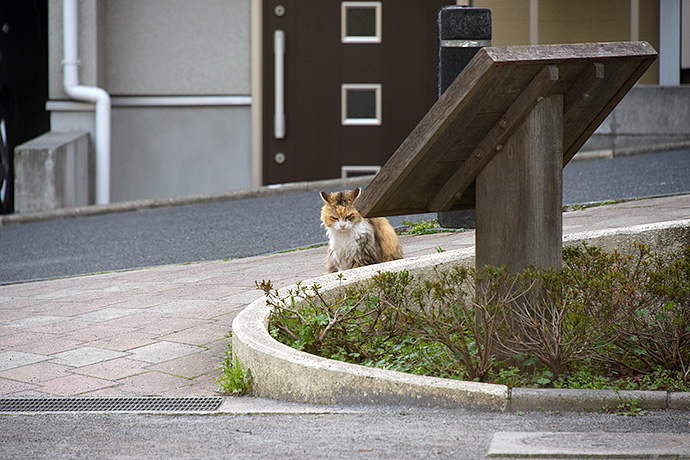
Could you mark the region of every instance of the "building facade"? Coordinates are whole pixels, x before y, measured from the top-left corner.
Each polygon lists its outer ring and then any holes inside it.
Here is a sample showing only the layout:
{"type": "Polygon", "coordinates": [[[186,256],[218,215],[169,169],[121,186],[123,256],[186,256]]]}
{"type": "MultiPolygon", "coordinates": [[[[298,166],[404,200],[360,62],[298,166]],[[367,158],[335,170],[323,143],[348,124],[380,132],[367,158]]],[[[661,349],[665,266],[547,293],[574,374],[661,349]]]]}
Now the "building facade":
{"type": "MultiPolygon", "coordinates": [[[[158,198],[219,192],[252,187],[251,138],[250,1],[244,0],[80,0],[79,5],[79,51],[81,84],[103,88],[110,94],[112,106],[111,127],[111,201],[158,198]]],[[[84,129],[94,133],[94,110],[92,105],[69,100],[63,89],[62,61],[63,57],[62,0],[50,0],[50,64],[48,109],[51,114],[51,129],[56,131],[84,129]]]]}
{"type": "MultiPolygon", "coordinates": [[[[271,184],[265,171],[292,162],[304,149],[270,141],[277,136],[270,113],[277,103],[274,80],[276,73],[272,36],[264,33],[267,27],[292,31],[286,38],[285,67],[294,61],[291,47],[299,41],[338,48],[342,61],[303,63],[299,69],[284,68],[291,80],[320,71],[319,66],[337,66],[343,81],[338,82],[334,121],[341,129],[329,137],[337,144],[360,148],[352,139],[366,139],[360,144],[383,145],[384,157],[392,154],[400,133],[369,134],[366,124],[375,125],[377,96],[384,101],[379,125],[404,124],[409,131],[435,98],[435,87],[425,92],[413,86],[437,71],[418,56],[435,55],[435,50],[414,51],[413,41],[406,41],[389,10],[400,10],[402,19],[428,15],[405,10],[402,0],[366,2],[318,1],[333,4],[333,12],[312,17],[302,8],[308,0],[79,0],[78,36],[81,84],[103,88],[111,95],[111,202],[225,192],[271,184]],[[424,66],[423,75],[398,87],[388,81],[411,79],[414,72],[382,67],[361,77],[350,75],[347,61],[355,50],[365,50],[361,57],[375,63],[388,53],[382,44],[399,43],[399,54],[410,53],[411,68],[424,66]],[[368,121],[352,128],[343,103],[370,98],[375,107],[361,117],[368,121]],[[402,111],[385,101],[404,98],[404,90],[421,94],[418,106],[407,118],[394,116],[402,111]],[[350,12],[372,23],[373,32],[347,29],[350,12]],[[366,40],[381,33],[379,41],[366,40]],[[325,23],[309,29],[314,22],[325,23]]],[[[641,84],[677,86],[687,81],[690,63],[690,30],[690,0],[580,0],[476,0],[457,3],[491,9],[493,22],[493,46],[604,41],[646,40],[660,52],[660,58],[642,78],[641,84]]],[[[94,105],[71,100],[63,89],[63,0],[49,0],[49,110],[52,131],[86,130],[94,135],[94,105]]],[[[341,176],[347,166],[361,166],[372,172],[386,159],[359,159],[349,165],[347,150],[339,156],[308,157],[307,163],[339,163],[337,168],[316,168],[317,173],[309,173],[306,166],[295,167],[281,182],[341,176]]],[[[436,23],[406,29],[411,38],[425,30],[421,42],[434,44],[436,23]]],[[[285,81],[285,102],[309,96],[321,100],[323,95],[303,89],[291,96],[290,81],[285,81]]],[[[326,109],[313,123],[314,134],[326,128],[326,109]]],[[[295,120],[286,119],[287,133],[294,135],[295,120]]],[[[432,12],[450,0],[426,7],[432,12]]],[[[308,136],[309,127],[299,129],[299,135],[308,136]]]]}

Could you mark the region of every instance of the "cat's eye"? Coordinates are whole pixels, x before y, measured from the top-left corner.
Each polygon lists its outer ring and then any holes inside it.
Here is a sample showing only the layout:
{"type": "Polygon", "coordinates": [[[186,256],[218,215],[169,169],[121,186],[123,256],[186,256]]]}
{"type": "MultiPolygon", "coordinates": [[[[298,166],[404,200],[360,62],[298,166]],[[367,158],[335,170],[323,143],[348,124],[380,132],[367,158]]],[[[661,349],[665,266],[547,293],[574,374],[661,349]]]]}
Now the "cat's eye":
{"type": "Polygon", "coordinates": [[[349,214],[346,218],[347,221],[348,219],[348,221],[353,219],[354,217],[354,215],[353,214],[349,214]]]}
{"type": "Polygon", "coordinates": [[[338,219],[338,217],[332,216],[330,216],[330,220],[334,222],[336,222],[338,219]]]}

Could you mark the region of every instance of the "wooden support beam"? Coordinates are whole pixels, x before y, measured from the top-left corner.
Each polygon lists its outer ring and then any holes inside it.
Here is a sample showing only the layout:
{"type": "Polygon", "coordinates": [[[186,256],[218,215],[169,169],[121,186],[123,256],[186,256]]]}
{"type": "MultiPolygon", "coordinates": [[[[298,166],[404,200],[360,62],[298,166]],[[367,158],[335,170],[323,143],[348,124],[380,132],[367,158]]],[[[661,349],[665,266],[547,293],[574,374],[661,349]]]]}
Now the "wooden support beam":
{"type": "MultiPolygon", "coordinates": [[[[382,169],[377,175],[377,180],[370,183],[358,200],[358,209],[365,215],[371,212],[372,200],[396,201],[402,197],[397,188],[407,181],[414,181],[414,172],[419,169],[419,163],[423,164],[429,154],[435,147],[444,132],[452,130],[454,124],[458,117],[458,113],[465,109],[468,102],[491,90],[490,83],[479,80],[482,76],[491,71],[495,64],[484,54],[480,54],[473,59],[473,65],[465,69],[463,82],[454,82],[403,142],[386,164],[386,168],[382,169]]],[[[400,215],[407,212],[397,210],[400,215]]],[[[426,212],[422,210],[416,212],[426,212]]]]}
{"type": "MultiPolygon", "coordinates": [[[[578,134],[576,138],[573,142],[564,145],[564,151],[563,166],[565,166],[575,155],[617,105],[642,76],[649,67],[653,61],[636,60],[632,60],[623,64],[619,70],[620,76],[616,73],[612,79],[618,84],[613,86],[614,92],[611,93],[607,92],[603,97],[605,102],[598,112],[594,116],[590,115],[582,126],[577,129],[578,134]]],[[[573,122],[572,114],[568,118],[569,124],[574,126],[579,124],[573,122]]]]}
{"type": "Polygon", "coordinates": [[[480,173],[476,181],[476,267],[480,268],[486,265],[505,266],[512,272],[517,272],[532,265],[559,270],[562,266],[562,167],[563,95],[555,94],[540,101],[514,132],[503,148],[480,173]]]}
{"type": "Polygon", "coordinates": [[[541,100],[547,95],[558,79],[558,68],[554,65],[546,65],[537,74],[516,99],[501,118],[489,131],[472,153],[450,178],[427,206],[429,211],[447,211],[453,204],[475,179],[479,173],[504,146],[505,141],[509,138],[515,129],[537,104],[541,100]]]}
{"type": "Polygon", "coordinates": [[[397,150],[358,199],[358,210],[367,217],[400,215],[435,211],[469,209],[475,207],[476,181],[483,165],[504,151],[511,132],[540,96],[547,98],[559,93],[563,97],[562,132],[563,157],[562,165],[566,164],[655,60],[657,55],[653,48],[645,42],[618,42],[482,48],[397,150]],[[547,78],[543,83],[533,82],[538,74],[547,78]],[[557,67],[557,80],[549,79],[557,67]]]}
{"type": "Polygon", "coordinates": [[[604,64],[600,62],[595,62],[588,65],[586,69],[569,89],[564,93],[564,118],[568,118],[580,105],[585,104],[591,99],[591,92],[599,83],[603,81],[605,74],[604,64]]]}

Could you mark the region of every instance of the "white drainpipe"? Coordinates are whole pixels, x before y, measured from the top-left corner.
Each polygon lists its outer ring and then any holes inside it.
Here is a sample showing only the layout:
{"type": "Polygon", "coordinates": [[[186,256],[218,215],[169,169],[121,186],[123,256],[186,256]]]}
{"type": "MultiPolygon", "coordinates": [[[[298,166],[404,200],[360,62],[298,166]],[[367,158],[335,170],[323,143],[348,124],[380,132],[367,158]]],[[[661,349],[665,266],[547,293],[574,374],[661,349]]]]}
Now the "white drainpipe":
{"type": "Polygon", "coordinates": [[[68,96],[75,100],[96,103],[95,118],[96,187],[95,194],[96,204],[106,204],[110,202],[110,159],[111,103],[109,94],[104,90],[97,87],[83,86],[79,84],[78,31],[78,5],[77,0],[64,0],[63,7],[63,37],[64,41],[63,80],[64,89],[68,96]]]}

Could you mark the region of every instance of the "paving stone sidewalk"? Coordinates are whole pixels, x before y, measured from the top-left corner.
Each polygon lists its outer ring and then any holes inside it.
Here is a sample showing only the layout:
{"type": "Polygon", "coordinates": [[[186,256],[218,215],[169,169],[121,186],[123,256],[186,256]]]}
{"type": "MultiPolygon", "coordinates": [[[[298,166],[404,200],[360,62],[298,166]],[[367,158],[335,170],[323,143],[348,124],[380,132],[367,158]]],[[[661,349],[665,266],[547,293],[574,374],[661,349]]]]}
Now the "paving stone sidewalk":
{"type": "MultiPolygon", "coordinates": [[[[228,344],[232,320],[246,305],[260,296],[254,281],[270,280],[279,288],[323,274],[326,247],[234,260],[166,266],[11,285],[0,286],[0,397],[99,396],[207,396],[216,394],[218,373],[228,344]]],[[[621,204],[564,213],[564,233],[570,233],[690,218],[690,194],[621,204]]],[[[404,236],[402,240],[406,257],[436,253],[439,248],[446,251],[474,245],[474,231],[460,233],[443,233],[420,236],[404,236]]]]}
{"type": "MultiPolygon", "coordinates": [[[[41,396],[131,396],[152,395],[175,396],[206,396],[216,394],[218,373],[228,344],[232,320],[241,309],[260,296],[254,281],[270,280],[279,288],[324,274],[326,247],[234,260],[166,266],[12,285],[0,286],[0,397],[41,396]]],[[[438,246],[449,249],[473,244],[473,232],[455,235],[445,234],[403,238],[408,256],[435,252],[438,246]]]]}

